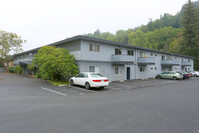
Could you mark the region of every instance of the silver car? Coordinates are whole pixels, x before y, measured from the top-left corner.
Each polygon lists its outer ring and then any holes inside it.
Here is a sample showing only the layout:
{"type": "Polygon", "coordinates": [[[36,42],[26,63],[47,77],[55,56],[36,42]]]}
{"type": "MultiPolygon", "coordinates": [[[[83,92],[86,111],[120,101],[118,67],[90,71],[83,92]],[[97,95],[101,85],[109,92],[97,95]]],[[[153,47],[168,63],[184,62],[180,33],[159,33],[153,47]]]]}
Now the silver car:
{"type": "Polygon", "coordinates": [[[174,80],[179,79],[183,79],[183,75],[180,73],[178,73],[174,71],[167,71],[169,72],[164,72],[156,75],[156,78],[162,79],[160,78],[167,79],[173,79],[174,80]]]}

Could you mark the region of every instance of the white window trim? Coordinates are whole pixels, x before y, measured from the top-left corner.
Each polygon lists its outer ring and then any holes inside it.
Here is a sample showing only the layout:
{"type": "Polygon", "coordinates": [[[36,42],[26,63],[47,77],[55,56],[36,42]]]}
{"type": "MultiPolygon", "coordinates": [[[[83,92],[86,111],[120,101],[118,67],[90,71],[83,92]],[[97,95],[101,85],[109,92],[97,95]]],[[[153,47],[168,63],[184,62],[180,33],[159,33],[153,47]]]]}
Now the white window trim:
{"type": "Polygon", "coordinates": [[[122,66],[114,66],[114,76],[123,76],[123,68],[122,66]],[[121,73],[122,72],[121,74],[115,74],[115,68],[118,67],[118,71],[119,73],[119,68],[121,68],[122,69],[121,73]]]}
{"type": "Polygon", "coordinates": [[[146,66],[141,66],[139,68],[139,72],[141,73],[145,73],[146,71],[146,66]],[[143,67],[144,67],[144,71],[140,71],[140,68],[143,67]]]}
{"type": "Polygon", "coordinates": [[[94,73],[100,73],[100,66],[89,66],[89,73],[90,71],[90,67],[94,67],[94,73]],[[99,68],[99,72],[96,72],[96,67],[98,67],[99,68]]]}
{"type": "Polygon", "coordinates": [[[99,52],[101,51],[101,47],[100,49],[101,46],[98,44],[96,44],[90,43],[89,46],[89,52],[99,52]],[[91,51],[90,46],[92,46],[92,50],[91,51]],[[98,45],[99,47],[99,51],[97,49],[98,45]],[[93,50],[95,46],[96,50],[93,50]]]}

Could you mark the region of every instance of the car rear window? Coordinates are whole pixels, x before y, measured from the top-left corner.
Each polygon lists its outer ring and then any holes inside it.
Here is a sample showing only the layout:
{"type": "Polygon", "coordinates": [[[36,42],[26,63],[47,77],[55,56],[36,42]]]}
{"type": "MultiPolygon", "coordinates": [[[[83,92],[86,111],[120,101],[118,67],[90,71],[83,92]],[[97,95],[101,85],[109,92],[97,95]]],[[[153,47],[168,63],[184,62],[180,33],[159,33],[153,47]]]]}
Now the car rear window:
{"type": "Polygon", "coordinates": [[[93,77],[104,77],[102,75],[98,74],[90,74],[92,78],[93,77]]]}

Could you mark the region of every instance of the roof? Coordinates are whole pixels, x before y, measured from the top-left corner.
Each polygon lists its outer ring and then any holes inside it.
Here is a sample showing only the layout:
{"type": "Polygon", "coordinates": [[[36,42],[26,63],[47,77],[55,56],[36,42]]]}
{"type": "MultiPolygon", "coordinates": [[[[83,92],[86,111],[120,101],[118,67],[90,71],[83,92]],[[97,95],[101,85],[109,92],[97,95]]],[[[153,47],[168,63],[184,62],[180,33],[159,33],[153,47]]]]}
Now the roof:
{"type": "MultiPolygon", "coordinates": [[[[49,46],[56,46],[61,44],[73,42],[78,41],[88,41],[92,42],[105,44],[109,45],[113,45],[121,47],[124,47],[137,49],[147,51],[158,53],[166,54],[176,56],[190,58],[194,59],[194,57],[188,56],[177,54],[166,52],[156,50],[152,49],[145,48],[138,46],[131,45],[122,43],[115,42],[101,39],[93,37],[86,36],[80,35],[78,35],[76,36],[62,40],[51,44],[46,45],[49,46]]],[[[37,48],[30,50],[17,54],[13,55],[15,56],[28,53],[36,51],[40,49],[42,47],[38,47],[40,48],[37,48]]]]}

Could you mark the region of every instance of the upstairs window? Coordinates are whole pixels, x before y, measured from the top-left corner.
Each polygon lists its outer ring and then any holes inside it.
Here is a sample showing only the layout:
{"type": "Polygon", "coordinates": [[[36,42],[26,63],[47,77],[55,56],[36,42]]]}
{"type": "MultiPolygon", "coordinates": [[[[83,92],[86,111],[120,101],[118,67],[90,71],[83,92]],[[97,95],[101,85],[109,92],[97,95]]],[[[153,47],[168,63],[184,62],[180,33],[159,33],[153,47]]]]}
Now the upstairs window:
{"type": "Polygon", "coordinates": [[[134,51],[132,50],[128,50],[127,53],[127,55],[134,56],[134,51]]]}
{"type": "Polygon", "coordinates": [[[100,52],[100,45],[94,44],[89,44],[89,51],[100,52]]]}
{"type": "Polygon", "coordinates": [[[33,58],[33,54],[31,53],[29,53],[29,58],[32,59],[33,58]]]}
{"type": "Polygon", "coordinates": [[[182,62],[184,62],[184,58],[182,58],[182,62]]]}
{"type": "Polygon", "coordinates": [[[116,48],[115,51],[115,55],[121,55],[122,53],[122,49],[120,49],[116,48]]]}
{"type": "Polygon", "coordinates": [[[153,56],[153,53],[150,53],[150,56],[153,56]]]}
{"type": "Polygon", "coordinates": [[[145,53],[143,52],[139,52],[139,57],[145,57],[145,53]]]}
{"type": "Polygon", "coordinates": [[[165,60],[166,58],[166,56],[164,55],[162,55],[162,60],[165,60]]]}
{"type": "Polygon", "coordinates": [[[188,62],[190,62],[190,59],[188,59],[188,62]]]}

